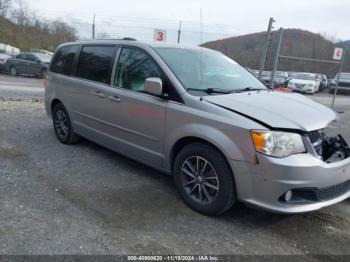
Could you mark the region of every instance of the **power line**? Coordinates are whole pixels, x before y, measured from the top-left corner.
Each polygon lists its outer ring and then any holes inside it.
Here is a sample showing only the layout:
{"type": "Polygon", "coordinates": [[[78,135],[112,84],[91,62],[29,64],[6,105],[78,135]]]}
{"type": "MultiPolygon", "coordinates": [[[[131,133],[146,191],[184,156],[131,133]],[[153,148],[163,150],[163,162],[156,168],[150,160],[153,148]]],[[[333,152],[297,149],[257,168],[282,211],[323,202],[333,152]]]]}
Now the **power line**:
{"type": "MultiPolygon", "coordinates": [[[[167,19],[139,17],[125,16],[108,15],[99,13],[96,13],[97,16],[103,18],[105,17],[110,18],[121,19],[120,21],[126,19],[133,22],[140,23],[150,23],[159,22],[171,24],[175,27],[178,25],[180,18],[179,20],[173,19],[167,19]]],[[[203,23],[203,27],[213,27],[230,28],[235,27],[239,28],[243,26],[247,28],[254,28],[257,30],[263,30],[263,26],[259,25],[244,24],[225,24],[211,23],[209,24],[203,23]]],[[[42,14],[56,14],[60,13],[68,15],[74,15],[74,17],[83,17],[87,19],[91,17],[91,13],[79,12],[64,11],[56,10],[35,10],[42,14]]],[[[201,24],[195,21],[185,20],[181,19],[183,24],[190,24],[198,26],[201,24]]]]}
{"type": "MultiPolygon", "coordinates": [[[[117,28],[122,29],[126,27],[127,28],[141,29],[154,30],[154,27],[139,26],[125,25],[107,25],[107,27],[117,28]]],[[[236,36],[231,34],[225,33],[220,33],[205,31],[203,31],[203,34],[210,35],[232,36],[236,36]]],[[[202,33],[200,31],[190,30],[185,30],[181,29],[181,32],[192,33],[198,34],[202,33]]],[[[75,24],[89,26],[90,28],[91,24],[92,23],[85,22],[75,22],[75,24]]],[[[106,24],[99,23],[95,23],[95,26],[98,27],[106,27],[106,24]]],[[[167,31],[175,32],[179,31],[176,29],[167,29],[167,31]]]]}
{"type": "MultiPolygon", "coordinates": [[[[201,24],[197,21],[194,21],[181,19],[177,19],[157,18],[143,17],[123,16],[119,16],[103,13],[97,13],[95,14],[99,17],[104,17],[120,19],[125,19],[139,21],[143,23],[147,21],[152,22],[158,22],[171,23],[177,26],[180,20],[185,24],[193,24],[197,25],[201,24]]],[[[43,10],[45,9],[39,10],[37,9],[36,11],[43,14],[47,13],[55,14],[60,13],[69,15],[82,16],[80,15],[87,17],[85,18],[91,17],[91,12],[83,12],[56,10],[43,10]]],[[[211,23],[209,24],[203,23],[203,26],[208,27],[208,26],[227,27],[240,27],[244,25],[242,24],[225,24],[211,23]]],[[[263,26],[262,25],[258,25],[244,24],[245,27],[254,28],[261,28],[262,30],[263,26]]]]}

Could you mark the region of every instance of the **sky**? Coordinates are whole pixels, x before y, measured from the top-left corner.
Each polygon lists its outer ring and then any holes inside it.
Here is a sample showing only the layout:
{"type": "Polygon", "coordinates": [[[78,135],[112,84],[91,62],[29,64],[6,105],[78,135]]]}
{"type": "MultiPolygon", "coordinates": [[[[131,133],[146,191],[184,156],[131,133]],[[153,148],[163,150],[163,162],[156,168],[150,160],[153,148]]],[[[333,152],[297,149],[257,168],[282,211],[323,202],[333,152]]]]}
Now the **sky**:
{"type": "Polygon", "coordinates": [[[80,38],[91,38],[91,26],[94,12],[96,16],[96,36],[113,38],[120,37],[132,37],[142,40],[152,41],[154,36],[154,29],[166,30],[167,36],[167,42],[176,42],[179,25],[182,20],[182,28],[181,43],[194,44],[228,37],[257,32],[266,31],[269,18],[273,17],[276,21],[274,28],[298,28],[307,30],[317,33],[325,34],[330,37],[341,40],[350,40],[350,0],[247,0],[243,1],[231,0],[150,0],[146,1],[134,0],[63,0],[56,1],[48,0],[22,0],[28,3],[29,8],[34,10],[47,19],[61,19],[70,23],[76,27],[80,38]]]}

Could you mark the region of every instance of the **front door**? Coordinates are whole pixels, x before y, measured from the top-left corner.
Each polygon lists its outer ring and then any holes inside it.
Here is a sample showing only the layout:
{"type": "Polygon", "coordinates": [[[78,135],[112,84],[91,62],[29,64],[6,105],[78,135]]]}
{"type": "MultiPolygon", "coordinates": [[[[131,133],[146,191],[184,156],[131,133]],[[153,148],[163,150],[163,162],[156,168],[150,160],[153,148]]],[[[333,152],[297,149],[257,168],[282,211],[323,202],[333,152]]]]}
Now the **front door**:
{"type": "Polygon", "coordinates": [[[113,136],[123,144],[122,148],[125,153],[150,164],[158,166],[162,166],[163,154],[163,145],[167,100],[162,98],[144,93],[144,85],[146,78],[153,77],[163,78],[161,71],[151,56],[141,49],[123,47],[120,53],[119,60],[115,74],[114,88],[104,91],[107,99],[105,105],[107,109],[104,120],[113,128],[113,136]]]}

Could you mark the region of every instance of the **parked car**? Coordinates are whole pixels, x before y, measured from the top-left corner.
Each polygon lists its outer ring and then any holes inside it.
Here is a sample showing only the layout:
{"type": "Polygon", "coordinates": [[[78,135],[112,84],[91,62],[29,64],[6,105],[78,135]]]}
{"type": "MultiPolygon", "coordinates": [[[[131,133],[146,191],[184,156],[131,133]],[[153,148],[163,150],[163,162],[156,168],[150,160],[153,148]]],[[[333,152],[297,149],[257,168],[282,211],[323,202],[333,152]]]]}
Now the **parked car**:
{"type": "Polygon", "coordinates": [[[289,80],[288,87],[292,89],[296,92],[313,94],[319,91],[319,83],[316,78],[316,74],[308,73],[296,73],[292,74],[292,78],[289,80]]]}
{"type": "Polygon", "coordinates": [[[209,215],[221,214],[239,201],[271,211],[285,213],[296,213],[316,210],[342,201],[350,197],[350,151],[346,142],[341,136],[328,137],[326,127],[338,117],[334,111],[300,94],[276,92],[268,89],[249,72],[231,59],[216,51],[198,47],[119,40],[95,40],[63,44],[58,48],[51,64],[45,94],[45,103],[48,116],[53,119],[53,127],[58,140],[64,144],[74,144],[82,136],[99,144],[173,176],[177,190],[187,204],[199,212],[209,215]]]}
{"type": "Polygon", "coordinates": [[[9,59],[11,59],[11,56],[7,54],[3,53],[0,53],[0,72],[6,72],[7,70],[6,64],[9,59]]]}
{"type": "MultiPolygon", "coordinates": [[[[289,80],[289,78],[288,73],[279,71],[276,71],[274,77],[274,87],[287,87],[289,80]]],[[[264,71],[263,74],[262,80],[263,82],[266,86],[270,86],[272,72],[266,71],[264,71]]]]}
{"type": "MultiPolygon", "coordinates": [[[[350,88],[350,73],[341,73],[339,78],[339,82],[338,87],[340,89],[345,89],[349,90],[350,88]]],[[[330,92],[333,93],[335,89],[338,77],[339,72],[330,83],[330,92]]]]}
{"type": "Polygon", "coordinates": [[[322,80],[322,75],[320,74],[316,74],[316,92],[319,92],[321,86],[322,80]]]}
{"type": "Polygon", "coordinates": [[[271,76],[271,72],[269,71],[264,71],[263,70],[261,79],[262,83],[266,86],[269,86],[271,76]]]}
{"type": "Polygon", "coordinates": [[[52,57],[51,55],[42,54],[38,53],[22,53],[17,55],[15,59],[8,59],[6,66],[8,71],[12,76],[23,75],[29,75],[36,76],[42,78],[47,74],[49,65],[52,57]]]}
{"type": "Polygon", "coordinates": [[[289,80],[289,76],[288,73],[279,71],[276,71],[275,73],[274,82],[274,86],[279,87],[287,87],[288,85],[289,80]]]}
{"type": "Polygon", "coordinates": [[[259,70],[251,70],[252,73],[257,79],[259,75],[259,70]]]}
{"type": "Polygon", "coordinates": [[[326,75],[322,75],[322,79],[321,86],[323,89],[328,87],[328,80],[326,75]]]}

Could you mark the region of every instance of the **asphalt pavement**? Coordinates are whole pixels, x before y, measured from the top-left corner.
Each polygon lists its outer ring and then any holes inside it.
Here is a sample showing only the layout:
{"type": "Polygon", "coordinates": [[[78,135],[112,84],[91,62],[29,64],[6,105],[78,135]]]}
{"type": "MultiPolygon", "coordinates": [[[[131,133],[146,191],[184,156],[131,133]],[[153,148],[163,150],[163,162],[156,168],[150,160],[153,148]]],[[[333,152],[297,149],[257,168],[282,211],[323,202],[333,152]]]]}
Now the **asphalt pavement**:
{"type": "MultiPolygon", "coordinates": [[[[250,208],[240,204],[225,214],[214,218],[201,215],[188,208],[176,193],[172,178],[152,169],[85,140],[74,146],[66,146],[59,143],[54,135],[51,121],[47,117],[43,105],[44,89],[41,80],[18,77],[0,76],[0,254],[202,254],[225,255],[239,254],[260,255],[286,254],[302,255],[310,261],[318,261],[317,255],[350,255],[350,200],[312,213],[288,216],[272,214],[267,212],[250,208]]],[[[350,97],[343,96],[336,100],[345,112],[340,115],[339,130],[350,142],[350,97]]],[[[309,97],[328,105],[332,99],[329,95],[323,94],[309,97]]]]}

